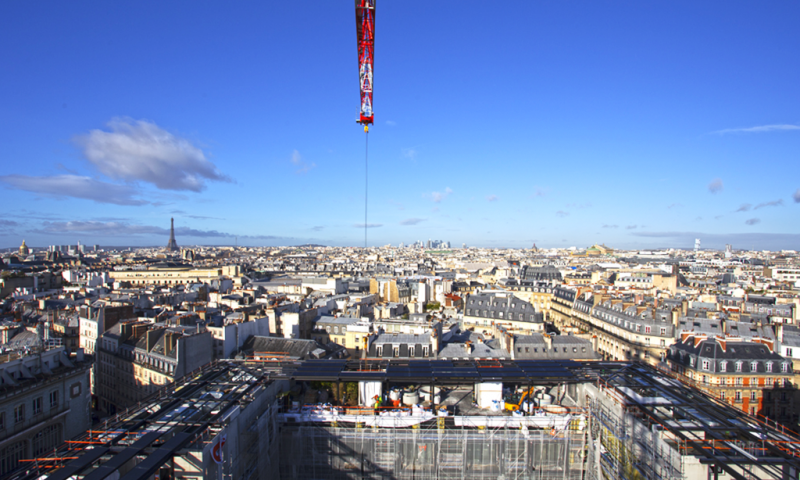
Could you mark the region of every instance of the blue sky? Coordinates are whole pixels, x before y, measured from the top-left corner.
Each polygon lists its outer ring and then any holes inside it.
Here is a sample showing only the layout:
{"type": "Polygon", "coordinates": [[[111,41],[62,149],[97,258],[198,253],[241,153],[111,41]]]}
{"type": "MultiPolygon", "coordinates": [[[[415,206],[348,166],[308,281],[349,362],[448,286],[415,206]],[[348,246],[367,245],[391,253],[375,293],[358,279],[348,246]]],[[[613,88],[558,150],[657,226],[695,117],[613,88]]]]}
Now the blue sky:
{"type": "MultiPolygon", "coordinates": [[[[621,248],[691,247],[696,236],[708,247],[799,249],[800,245],[800,65],[799,3],[795,1],[604,1],[435,2],[383,0],[376,6],[375,123],[369,133],[369,244],[374,245],[435,239],[481,246],[530,247],[587,246],[597,242],[621,248]]],[[[365,134],[355,122],[359,104],[353,1],[263,2],[136,2],[0,2],[0,163],[0,246],[65,244],[166,245],[170,217],[175,217],[178,244],[284,245],[310,243],[363,246],[365,134]]]]}

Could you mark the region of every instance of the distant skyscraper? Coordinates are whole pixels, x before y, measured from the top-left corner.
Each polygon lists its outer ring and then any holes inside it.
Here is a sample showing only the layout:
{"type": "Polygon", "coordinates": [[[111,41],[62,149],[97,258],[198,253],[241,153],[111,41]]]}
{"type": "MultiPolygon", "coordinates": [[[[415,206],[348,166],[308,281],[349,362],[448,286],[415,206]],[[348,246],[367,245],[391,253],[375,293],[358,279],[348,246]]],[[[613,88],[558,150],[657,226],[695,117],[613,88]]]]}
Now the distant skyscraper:
{"type": "Polygon", "coordinates": [[[174,218],[171,218],[171,223],[170,236],[168,244],[166,250],[176,252],[180,250],[175,239],[174,230],[174,218]]]}

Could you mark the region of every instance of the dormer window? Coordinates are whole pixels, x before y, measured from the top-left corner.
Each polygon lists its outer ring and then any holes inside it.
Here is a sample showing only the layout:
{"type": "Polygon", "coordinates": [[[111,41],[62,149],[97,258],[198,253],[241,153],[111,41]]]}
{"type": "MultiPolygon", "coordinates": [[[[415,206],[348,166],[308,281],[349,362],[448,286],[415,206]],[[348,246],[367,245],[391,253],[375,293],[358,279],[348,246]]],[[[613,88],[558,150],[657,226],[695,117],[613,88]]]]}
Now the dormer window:
{"type": "Polygon", "coordinates": [[[740,362],[736,362],[736,371],[741,373],[742,369],[743,362],[739,361],[740,362]]]}
{"type": "Polygon", "coordinates": [[[781,364],[781,372],[784,373],[788,373],[789,371],[789,363],[787,362],[785,362],[781,364]]]}
{"type": "Polygon", "coordinates": [[[758,362],[753,361],[753,362],[750,363],[750,366],[751,372],[756,372],[757,370],[758,362]]]}
{"type": "Polygon", "coordinates": [[[727,363],[729,362],[723,361],[721,362],[720,363],[720,372],[724,372],[727,371],[727,363]]]}
{"type": "Polygon", "coordinates": [[[773,370],[773,362],[767,362],[766,365],[766,371],[768,372],[772,372],[773,370]]]}

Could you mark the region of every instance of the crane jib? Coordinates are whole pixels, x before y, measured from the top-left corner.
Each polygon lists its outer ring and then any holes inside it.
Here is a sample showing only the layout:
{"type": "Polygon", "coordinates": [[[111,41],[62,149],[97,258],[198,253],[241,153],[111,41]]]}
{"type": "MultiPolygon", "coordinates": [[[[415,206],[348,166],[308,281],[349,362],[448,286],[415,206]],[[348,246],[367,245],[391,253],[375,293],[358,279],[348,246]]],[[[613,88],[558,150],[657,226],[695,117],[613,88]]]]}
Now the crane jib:
{"type": "Polygon", "coordinates": [[[359,67],[359,76],[360,98],[361,102],[359,123],[363,124],[365,127],[373,123],[373,88],[375,9],[376,0],[355,0],[359,67]]]}

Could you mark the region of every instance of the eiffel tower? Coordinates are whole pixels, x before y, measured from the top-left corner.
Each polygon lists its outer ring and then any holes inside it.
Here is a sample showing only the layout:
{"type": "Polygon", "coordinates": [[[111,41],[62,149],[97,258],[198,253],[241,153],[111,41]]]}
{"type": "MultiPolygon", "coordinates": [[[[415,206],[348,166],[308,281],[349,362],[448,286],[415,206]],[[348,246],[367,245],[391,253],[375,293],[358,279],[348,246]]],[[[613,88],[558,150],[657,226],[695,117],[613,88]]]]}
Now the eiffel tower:
{"type": "Polygon", "coordinates": [[[171,218],[171,223],[170,236],[168,244],[166,248],[167,252],[168,251],[176,252],[180,250],[175,239],[174,230],[174,218],[171,218]]]}

